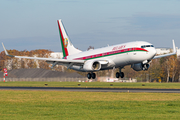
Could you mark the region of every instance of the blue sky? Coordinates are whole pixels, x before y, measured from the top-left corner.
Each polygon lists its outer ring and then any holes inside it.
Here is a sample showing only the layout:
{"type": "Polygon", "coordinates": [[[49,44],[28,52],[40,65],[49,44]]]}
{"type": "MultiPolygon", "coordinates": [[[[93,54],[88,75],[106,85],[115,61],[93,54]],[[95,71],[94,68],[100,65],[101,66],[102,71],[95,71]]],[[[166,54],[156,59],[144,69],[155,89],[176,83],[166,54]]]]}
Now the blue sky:
{"type": "MultiPolygon", "coordinates": [[[[172,47],[172,39],[174,39],[177,47],[180,47],[180,0],[118,0],[50,0],[0,0],[0,42],[4,43],[7,49],[27,50],[44,49],[48,49],[57,52],[61,51],[57,21],[58,19],[62,19],[63,22],[71,40],[74,46],[82,50],[86,50],[90,45],[95,47],[95,48],[107,46],[107,44],[111,45],[118,44],[131,41],[145,41],[149,42],[153,44],[157,47],[172,47]]],[[[3,51],[2,45],[0,48],[0,52],[3,51]]]]}

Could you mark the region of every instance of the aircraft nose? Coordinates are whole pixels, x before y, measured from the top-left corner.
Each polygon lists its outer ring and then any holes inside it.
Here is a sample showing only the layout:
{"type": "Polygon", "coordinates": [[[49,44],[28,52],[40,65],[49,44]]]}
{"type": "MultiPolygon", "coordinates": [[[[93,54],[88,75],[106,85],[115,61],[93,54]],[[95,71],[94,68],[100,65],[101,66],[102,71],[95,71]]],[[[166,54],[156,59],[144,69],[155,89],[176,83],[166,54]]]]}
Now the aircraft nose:
{"type": "Polygon", "coordinates": [[[151,52],[153,57],[155,56],[157,52],[155,48],[153,48],[151,52]]]}
{"type": "Polygon", "coordinates": [[[149,48],[146,50],[150,51],[148,52],[148,56],[150,57],[151,60],[156,54],[156,49],[154,48],[149,48]]]}

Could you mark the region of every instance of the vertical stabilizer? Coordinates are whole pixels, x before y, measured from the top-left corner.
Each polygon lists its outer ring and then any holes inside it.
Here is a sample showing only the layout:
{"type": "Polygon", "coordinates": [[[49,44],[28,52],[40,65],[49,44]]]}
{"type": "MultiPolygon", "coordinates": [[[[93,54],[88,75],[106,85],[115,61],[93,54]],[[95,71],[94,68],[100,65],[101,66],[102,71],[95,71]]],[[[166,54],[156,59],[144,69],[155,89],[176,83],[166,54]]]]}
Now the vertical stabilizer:
{"type": "Polygon", "coordinates": [[[69,55],[75,54],[81,52],[83,52],[75,48],[71,42],[70,41],[66,31],[61,20],[62,19],[58,20],[57,19],[58,24],[60,37],[62,50],[63,54],[63,57],[65,57],[69,55]]]}

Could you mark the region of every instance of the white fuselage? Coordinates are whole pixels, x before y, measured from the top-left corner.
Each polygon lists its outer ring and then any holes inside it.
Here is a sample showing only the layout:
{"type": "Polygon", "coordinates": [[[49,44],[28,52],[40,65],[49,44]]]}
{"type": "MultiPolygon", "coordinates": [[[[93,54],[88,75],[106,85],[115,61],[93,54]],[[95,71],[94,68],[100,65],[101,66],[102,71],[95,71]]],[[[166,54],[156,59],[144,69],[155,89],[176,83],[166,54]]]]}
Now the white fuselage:
{"type": "MultiPolygon", "coordinates": [[[[135,42],[130,42],[122,44],[115,45],[97,49],[93,50],[85,51],[86,52],[81,52],[77,54],[70,55],[65,58],[68,60],[77,60],[96,61],[108,61],[108,64],[104,65],[102,65],[101,70],[105,69],[109,69],[119,67],[123,67],[126,65],[130,65],[138,63],[142,63],[144,61],[148,60],[150,61],[156,55],[156,51],[153,45],[147,42],[142,41],[139,41],[135,42]]],[[[82,66],[72,66],[71,69],[79,70],[80,71],[84,71],[82,68],[82,66]]]]}

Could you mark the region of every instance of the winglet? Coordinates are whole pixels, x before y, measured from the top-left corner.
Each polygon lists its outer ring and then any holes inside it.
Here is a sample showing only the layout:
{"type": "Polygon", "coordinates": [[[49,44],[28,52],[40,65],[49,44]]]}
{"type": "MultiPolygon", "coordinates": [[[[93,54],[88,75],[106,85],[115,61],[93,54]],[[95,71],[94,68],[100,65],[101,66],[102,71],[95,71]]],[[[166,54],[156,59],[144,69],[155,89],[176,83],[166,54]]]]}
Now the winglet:
{"type": "Polygon", "coordinates": [[[15,57],[13,55],[9,55],[3,43],[2,44],[2,45],[6,55],[10,57],[15,57]]]}
{"type": "Polygon", "coordinates": [[[2,45],[6,55],[9,55],[3,43],[2,44],[2,45]]]}
{"type": "Polygon", "coordinates": [[[173,55],[176,55],[177,54],[177,50],[176,49],[174,40],[172,40],[173,44],[173,52],[168,54],[161,55],[157,56],[156,56],[152,59],[162,58],[160,57],[165,57],[173,55]]]}
{"type": "Polygon", "coordinates": [[[172,40],[173,44],[173,53],[177,53],[177,51],[175,45],[174,39],[172,40]]]}

